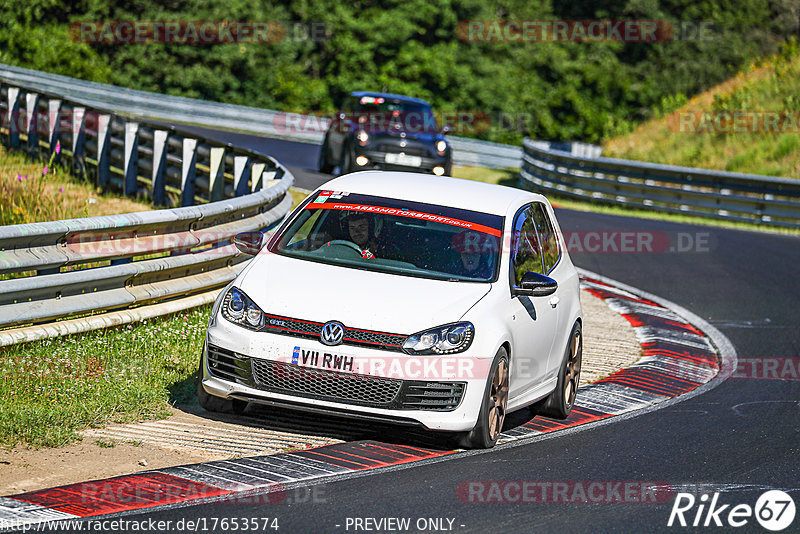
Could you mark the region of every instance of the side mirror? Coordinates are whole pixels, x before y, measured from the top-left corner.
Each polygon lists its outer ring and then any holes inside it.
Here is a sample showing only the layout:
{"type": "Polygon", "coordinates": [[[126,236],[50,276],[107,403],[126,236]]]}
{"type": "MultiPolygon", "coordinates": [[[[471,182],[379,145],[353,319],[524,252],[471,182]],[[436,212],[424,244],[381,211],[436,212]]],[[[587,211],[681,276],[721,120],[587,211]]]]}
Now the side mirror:
{"type": "Polygon", "coordinates": [[[253,255],[257,255],[261,249],[263,238],[263,233],[259,231],[249,231],[236,234],[233,239],[233,242],[239,251],[246,254],[253,255]]]}
{"type": "Polygon", "coordinates": [[[558,286],[556,280],[541,274],[533,272],[528,272],[523,276],[519,287],[512,287],[512,295],[533,296],[548,296],[555,292],[558,286]]]}
{"type": "Polygon", "coordinates": [[[441,130],[442,135],[446,135],[451,132],[452,128],[448,125],[444,125],[441,130]]]}

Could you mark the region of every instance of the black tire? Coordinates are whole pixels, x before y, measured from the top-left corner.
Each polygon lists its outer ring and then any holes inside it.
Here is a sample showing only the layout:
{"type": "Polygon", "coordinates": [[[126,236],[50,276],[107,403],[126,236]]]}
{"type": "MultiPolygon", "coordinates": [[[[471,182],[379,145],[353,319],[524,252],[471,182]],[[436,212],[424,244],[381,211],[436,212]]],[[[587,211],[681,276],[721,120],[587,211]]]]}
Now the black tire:
{"type": "Polygon", "coordinates": [[[203,372],[203,358],[201,357],[197,387],[198,400],[201,407],[210,412],[228,414],[234,414],[238,415],[243,413],[247,406],[248,402],[237,399],[228,399],[219,397],[212,395],[205,391],[202,384],[203,372]]]}
{"type": "Polygon", "coordinates": [[[318,168],[321,173],[331,174],[334,169],[334,165],[330,163],[328,151],[328,136],[326,133],[323,143],[320,148],[320,152],[318,162],[318,168]]]}
{"type": "Polygon", "coordinates": [[[569,416],[575,401],[577,389],[580,379],[580,374],[582,363],[582,331],[580,322],[576,322],[571,332],[559,373],[557,385],[551,394],[534,406],[535,414],[557,419],[564,419],[569,416]]]}
{"type": "Polygon", "coordinates": [[[444,176],[452,176],[452,161],[448,160],[444,168],[444,176]]]}
{"type": "Polygon", "coordinates": [[[509,358],[505,348],[501,347],[498,351],[492,364],[485,388],[483,400],[476,426],[469,432],[465,432],[460,438],[459,442],[462,447],[480,449],[492,448],[496,443],[501,431],[506,414],[509,383],[509,358]]]}
{"type": "Polygon", "coordinates": [[[349,144],[344,146],[341,161],[340,171],[340,175],[348,174],[354,171],[353,166],[353,156],[352,149],[349,144]]]}

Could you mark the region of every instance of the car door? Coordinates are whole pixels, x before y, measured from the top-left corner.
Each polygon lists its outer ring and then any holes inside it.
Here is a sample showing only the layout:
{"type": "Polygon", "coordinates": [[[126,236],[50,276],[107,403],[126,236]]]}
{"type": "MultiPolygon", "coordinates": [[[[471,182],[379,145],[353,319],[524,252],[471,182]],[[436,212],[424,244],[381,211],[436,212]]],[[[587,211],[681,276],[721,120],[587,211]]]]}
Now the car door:
{"type": "MultiPolygon", "coordinates": [[[[542,297],[514,296],[509,295],[507,311],[513,345],[511,363],[510,395],[514,396],[523,395],[552,376],[551,354],[554,337],[558,323],[558,308],[552,304],[553,295],[542,297]]],[[[523,275],[528,272],[547,273],[546,269],[553,262],[552,251],[548,250],[547,241],[543,242],[540,228],[547,229],[547,220],[541,204],[534,202],[518,210],[513,219],[510,255],[509,283],[513,286],[519,286],[523,275]]]]}
{"type": "MultiPolygon", "coordinates": [[[[535,202],[534,221],[542,248],[543,273],[561,282],[561,277],[557,276],[560,265],[561,253],[552,221],[544,204],[535,202]]],[[[566,289],[559,284],[555,292],[547,297],[540,297],[555,314],[557,322],[550,331],[552,342],[547,367],[547,377],[556,376],[563,357],[563,348],[555,341],[561,337],[557,334],[563,330],[564,314],[560,312],[564,307],[559,305],[566,289]]]]}

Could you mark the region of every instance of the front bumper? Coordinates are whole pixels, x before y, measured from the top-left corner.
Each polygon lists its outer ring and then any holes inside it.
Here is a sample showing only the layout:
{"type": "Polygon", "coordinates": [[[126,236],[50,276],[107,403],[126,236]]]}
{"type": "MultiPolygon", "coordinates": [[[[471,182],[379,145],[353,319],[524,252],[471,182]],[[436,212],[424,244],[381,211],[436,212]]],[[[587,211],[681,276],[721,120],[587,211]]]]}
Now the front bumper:
{"type": "Polygon", "coordinates": [[[421,158],[421,162],[419,166],[400,165],[396,163],[388,163],[386,160],[387,153],[391,153],[395,154],[403,152],[403,149],[397,148],[389,152],[382,150],[377,150],[369,146],[365,147],[355,147],[355,156],[365,156],[368,160],[368,164],[356,167],[363,170],[369,169],[392,170],[415,172],[432,173],[435,167],[441,167],[449,174],[451,166],[449,158],[447,154],[440,156],[423,155],[411,154],[421,158]]]}
{"type": "Polygon", "coordinates": [[[203,356],[203,388],[211,395],[303,410],[404,424],[421,425],[432,430],[464,431],[472,429],[476,422],[487,378],[481,370],[486,366],[486,360],[459,355],[449,355],[450,363],[437,356],[416,357],[427,360],[414,367],[414,358],[403,353],[344,345],[329,348],[318,341],[270,333],[248,331],[219,317],[208,330],[203,356]],[[354,372],[304,367],[292,362],[292,357],[297,347],[322,354],[332,349],[367,363],[363,368],[369,370],[375,362],[384,362],[376,372],[354,372]]]}

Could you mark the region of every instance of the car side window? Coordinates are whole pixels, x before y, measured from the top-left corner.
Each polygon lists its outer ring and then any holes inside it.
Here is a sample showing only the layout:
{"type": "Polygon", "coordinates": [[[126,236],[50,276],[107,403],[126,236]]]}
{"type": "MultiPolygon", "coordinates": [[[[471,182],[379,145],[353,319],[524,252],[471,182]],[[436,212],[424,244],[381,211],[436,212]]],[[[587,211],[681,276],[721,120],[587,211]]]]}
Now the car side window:
{"type": "Polygon", "coordinates": [[[515,217],[512,229],[511,260],[512,278],[515,285],[519,286],[524,275],[528,272],[542,273],[543,267],[541,248],[538,234],[535,224],[535,205],[531,204],[520,210],[515,217]]]}
{"type": "Polygon", "coordinates": [[[558,247],[558,243],[553,226],[544,208],[544,204],[536,203],[533,215],[534,222],[540,238],[542,255],[544,266],[544,274],[548,274],[555,266],[560,256],[558,247]]]}

